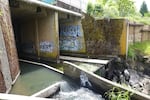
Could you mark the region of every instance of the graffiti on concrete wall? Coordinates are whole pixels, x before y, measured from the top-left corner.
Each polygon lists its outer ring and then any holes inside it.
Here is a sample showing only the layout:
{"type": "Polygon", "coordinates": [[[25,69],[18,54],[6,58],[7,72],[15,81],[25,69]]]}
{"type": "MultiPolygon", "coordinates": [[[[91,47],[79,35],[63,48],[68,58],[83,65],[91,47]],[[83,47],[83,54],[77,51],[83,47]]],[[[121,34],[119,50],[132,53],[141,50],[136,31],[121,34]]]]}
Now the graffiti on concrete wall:
{"type": "Polygon", "coordinates": [[[83,41],[82,43],[83,33],[81,31],[81,26],[79,25],[60,25],[60,50],[75,51],[79,51],[82,49],[82,45],[83,41]]]}
{"type": "Polygon", "coordinates": [[[53,52],[53,48],[54,48],[53,42],[45,41],[41,42],[40,43],[40,51],[43,52],[51,52],[49,53],[53,52]]]}
{"type": "Polygon", "coordinates": [[[60,39],[60,50],[66,50],[73,51],[77,51],[83,48],[82,47],[81,41],[77,40],[79,39],[73,38],[67,38],[65,39],[60,39]]]}
{"type": "Polygon", "coordinates": [[[81,26],[77,25],[71,25],[65,26],[67,25],[61,25],[60,28],[60,35],[63,36],[68,36],[79,37],[83,36],[83,35],[81,31],[81,26]]]}

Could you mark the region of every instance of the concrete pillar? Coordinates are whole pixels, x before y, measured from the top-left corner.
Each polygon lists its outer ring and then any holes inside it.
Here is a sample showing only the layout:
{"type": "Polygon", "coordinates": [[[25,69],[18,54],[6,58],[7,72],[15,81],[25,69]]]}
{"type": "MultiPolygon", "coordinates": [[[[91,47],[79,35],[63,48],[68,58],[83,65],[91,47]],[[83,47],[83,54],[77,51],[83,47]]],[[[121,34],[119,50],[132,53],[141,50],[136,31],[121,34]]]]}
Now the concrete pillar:
{"type": "Polygon", "coordinates": [[[11,90],[11,85],[12,81],[11,76],[10,69],[7,56],[5,45],[3,35],[1,28],[0,26],[0,92],[9,92],[10,88],[11,90]]]}
{"type": "Polygon", "coordinates": [[[0,0],[0,9],[1,13],[0,18],[0,23],[3,35],[6,48],[6,50],[8,58],[9,65],[11,74],[12,80],[15,80],[16,78],[16,77],[20,71],[19,69],[18,58],[16,49],[14,36],[13,29],[12,25],[10,12],[9,5],[9,0],[0,0]]]}
{"type": "Polygon", "coordinates": [[[58,52],[57,56],[57,60],[58,60],[60,55],[60,51],[58,50],[60,50],[59,43],[59,20],[58,22],[59,18],[58,20],[59,15],[58,17],[58,12],[55,11],[54,13],[55,17],[54,20],[55,18],[54,24],[55,22],[55,33],[56,37],[55,35],[56,39],[56,44],[57,48],[56,46],[57,50],[57,54],[58,52]]]}
{"type": "Polygon", "coordinates": [[[39,50],[40,54],[39,54],[42,60],[43,59],[48,60],[52,60],[56,61],[58,59],[59,55],[59,40],[58,25],[58,12],[52,11],[48,11],[48,12],[47,16],[39,18],[38,19],[38,40],[37,44],[40,45],[39,50]],[[49,47],[47,50],[47,46],[49,47]],[[48,44],[50,45],[47,45],[48,44]]]}

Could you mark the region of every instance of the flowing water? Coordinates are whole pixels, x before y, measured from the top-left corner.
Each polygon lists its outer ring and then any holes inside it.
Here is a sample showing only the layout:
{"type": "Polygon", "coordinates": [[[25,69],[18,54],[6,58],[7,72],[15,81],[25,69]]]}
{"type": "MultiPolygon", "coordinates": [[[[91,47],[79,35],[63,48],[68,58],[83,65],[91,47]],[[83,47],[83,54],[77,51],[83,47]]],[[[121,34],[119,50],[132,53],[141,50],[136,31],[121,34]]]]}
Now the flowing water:
{"type": "Polygon", "coordinates": [[[94,92],[87,88],[82,87],[78,88],[77,87],[77,86],[70,84],[69,84],[66,82],[62,82],[60,88],[60,92],[52,98],[56,99],[54,100],[104,100],[106,99],[102,98],[103,97],[99,94],[94,93],[94,92]]]}
{"type": "Polygon", "coordinates": [[[81,87],[77,86],[76,84],[70,83],[63,81],[65,82],[61,82],[60,88],[60,92],[52,98],[55,98],[53,99],[60,100],[104,100],[104,98],[101,98],[103,97],[99,94],[94,93],[92,90],[91,90],[87,88],[92,88],[92,85],[88,79],[87,75],[83,72],[81,72],[80,77],[80,86],[83,86],[81,87]]]}
{"type": "Polygon", "coordinates": [[[88,78],[85,73],[81,73],[80,77],[81,79],[81,83],[80,85],[75,82],[67,77],[66,77],[63,75],[46,68],[45,68],[41,66],[31,64],[20,62],[21,75],[19,77],[13,87],[10,93],[13,94],[27,95],[31,95],[55,83],[60,82],[60,91],[54,97],[53,95],[53,99],[58,100],[104,100],[100,94],[95,93],[91,90],[87,88],[83,88],[86,87],[88,87],[86,83],[87,82],[89,86],[92,86],[90,82],[89,83],[88,78]],[[84,86],[85,87],[80,87],[80,86],[84,86]]]}
{"type": "Polygon", "coordinates": [[[48,86],[60,81],[65,80],[69,80],[61,74],[58,73],[44,67],[40,66],[27,63],[20,62],[21,75],[19,76],[10,93],[13,94],[27,95],[31,95],[47,87],[48,87],[48,86]]]}

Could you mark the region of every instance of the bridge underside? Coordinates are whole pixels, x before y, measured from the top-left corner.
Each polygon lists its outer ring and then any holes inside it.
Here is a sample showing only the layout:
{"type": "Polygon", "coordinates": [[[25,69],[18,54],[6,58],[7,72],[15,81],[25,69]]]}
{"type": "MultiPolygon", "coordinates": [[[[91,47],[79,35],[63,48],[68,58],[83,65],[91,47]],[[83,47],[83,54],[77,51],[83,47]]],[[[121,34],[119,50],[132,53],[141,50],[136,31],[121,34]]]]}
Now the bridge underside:
{"type": "Polygon", "coordinates": [[[18,6],[12,6],[11,9],[12,20],[14,31],[16,43],[18,54],[20,58],[29,58],[46,60],[51,61],[51,60],[56,61],[59,59],[60,52],[68,52],[83,53],[85,52],[85,48],[84,37],[81,22],[81,17],[51,9],[50,9],[36,5],[25,3],[20,2],[18,6]]]}

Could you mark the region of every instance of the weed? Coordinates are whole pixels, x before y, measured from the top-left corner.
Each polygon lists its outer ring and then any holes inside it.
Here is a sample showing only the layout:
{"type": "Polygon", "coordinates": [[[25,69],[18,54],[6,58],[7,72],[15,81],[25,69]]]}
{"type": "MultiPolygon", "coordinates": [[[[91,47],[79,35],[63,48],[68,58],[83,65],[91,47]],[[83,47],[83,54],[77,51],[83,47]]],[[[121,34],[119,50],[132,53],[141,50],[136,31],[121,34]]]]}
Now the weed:
{"type": "Polygon", "coordinates": [[[145,41],[143,42],[137,42],[133,44],[129,45],[128,53],[128,57],[135,58],[136,54],[149,55],[150,55],[150,41],[145,41]]]}
{"type": "Polygon", "coordinates": [[[114,87],[113,88],[106,92],[105,93],[104,95],[107,100],[132,100],[130,98],[132,94],[133,93],[131,93],[128,91],[123,91],[118,88],[114,87]]]}

